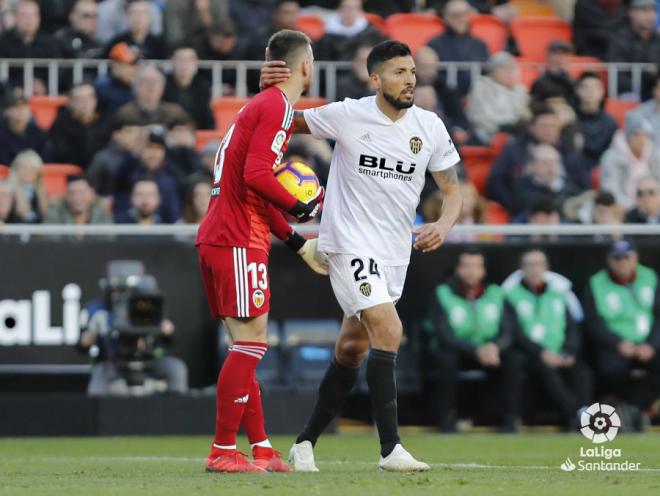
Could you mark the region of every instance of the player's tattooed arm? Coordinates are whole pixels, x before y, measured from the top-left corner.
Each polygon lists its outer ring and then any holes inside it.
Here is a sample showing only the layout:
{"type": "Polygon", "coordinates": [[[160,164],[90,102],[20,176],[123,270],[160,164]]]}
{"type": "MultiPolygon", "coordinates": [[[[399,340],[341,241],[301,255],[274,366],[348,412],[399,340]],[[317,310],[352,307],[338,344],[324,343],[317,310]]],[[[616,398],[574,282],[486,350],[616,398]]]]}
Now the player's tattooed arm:
{"type": "Polygon", "coordinates": [[[311,132],[305,120],[303,111],[295,110],[294,113],[294,127],[293,132],[299,134],[310,134],[311,132]]]}
{"type": "Polygon", "coordinates": [[[456,168],[455,166],[441,171],[432,172],[432,175],[441,192],[443,199],[442,215],[437,221],[424,225],[414,230],[416,235],[415,248],[421,250],[426,253],[433,251],[442,245],[447,235],[459,217],[462,207],[463,200],[460,191],[460,187],[456,168]]]}

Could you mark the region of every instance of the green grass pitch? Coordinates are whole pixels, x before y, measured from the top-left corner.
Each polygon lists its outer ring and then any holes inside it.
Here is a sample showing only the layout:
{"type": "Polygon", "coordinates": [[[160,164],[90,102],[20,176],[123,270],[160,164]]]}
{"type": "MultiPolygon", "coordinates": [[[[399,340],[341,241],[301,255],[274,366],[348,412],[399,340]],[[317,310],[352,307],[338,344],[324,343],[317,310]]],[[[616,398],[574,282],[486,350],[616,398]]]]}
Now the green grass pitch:
{"type": "MultiPolygon", "coordinates": [[[[339,435],[322,437],[316,448],[319,474],[224,475],[204,473],[203,466],[210,439],[202,437],[51,438],[0,439],[0,495],[122,495],[261,495],[340,496],[363,495],[391,496],[400,495],[561,495],[660,495],[660,434],[621,435],[605,447],[622,449],[621,459],[642,463],[639,472],[563,472],[559,465],[568,457],[577,464],[580,447],[593,447],[581,435],[525,434],[513,436],[491,434],[441,435],[419,433],[404,436],[405,446],[417,457],[433,465],[431,472],[416,474],[381,473],[376,469],[377,441],[373,435],[339,435]]],[[[288,450],[293,437],[274,437],[274,446],[284,452],[288,450]]]]}

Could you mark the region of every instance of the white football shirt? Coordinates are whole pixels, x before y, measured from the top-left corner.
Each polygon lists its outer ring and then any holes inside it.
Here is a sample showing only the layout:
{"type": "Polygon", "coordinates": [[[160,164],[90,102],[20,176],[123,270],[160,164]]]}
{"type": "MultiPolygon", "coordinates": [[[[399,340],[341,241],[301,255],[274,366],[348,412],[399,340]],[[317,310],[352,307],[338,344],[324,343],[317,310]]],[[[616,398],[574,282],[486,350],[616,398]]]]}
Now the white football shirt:
{"type": "Polygon", "coordinates": [[[369,257],[384,265],[405,265],[409,263],[412,244],[412,229],[416,210],[425,181],[425,171],[443,171],[459,162],[460,157],[444,125],[436,114],[412,105],[398,121],[392,121],[378,108],[375,95],[357,100],[348,99],[305,111],[304,117],[313,137],[335,140],[319,238],[319,248],[328,253],[338,253],[369,257]]]}

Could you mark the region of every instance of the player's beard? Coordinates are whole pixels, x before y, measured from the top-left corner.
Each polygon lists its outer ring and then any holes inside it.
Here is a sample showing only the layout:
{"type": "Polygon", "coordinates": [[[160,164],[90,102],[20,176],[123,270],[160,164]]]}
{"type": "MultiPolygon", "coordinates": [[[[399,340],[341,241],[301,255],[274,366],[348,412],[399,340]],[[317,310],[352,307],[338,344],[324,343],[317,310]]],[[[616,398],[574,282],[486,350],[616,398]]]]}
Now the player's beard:
{"type": "Polygon", "coordinates": [[[413,106],[414,101],[412,100],[408,102],[396,97],[389,93],[383,90],[383,96],[387,102],[397,109],[400,110],[409,108],[413,106]]]}

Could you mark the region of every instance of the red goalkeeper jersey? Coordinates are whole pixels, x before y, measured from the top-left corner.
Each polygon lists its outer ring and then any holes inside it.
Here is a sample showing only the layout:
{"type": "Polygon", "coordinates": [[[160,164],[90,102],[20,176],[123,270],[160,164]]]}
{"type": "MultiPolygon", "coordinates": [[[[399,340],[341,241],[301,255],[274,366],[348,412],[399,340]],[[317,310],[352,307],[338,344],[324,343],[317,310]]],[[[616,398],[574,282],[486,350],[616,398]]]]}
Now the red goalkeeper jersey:
{"type": "Polygon", "coordinates": [[[285,94],[278,87],[270,87],[251,99],[238,114],[223,140],[215,158],[214,182],[209,208],[198,230],[196,244],[262,249],[268,252],[270,248],[270,232],[283,240],[293,231],[279,210],[290,210],[296,203],[296,199],[285,190],[274,177],[272,170],[281,160],[293,130],[294,111],[285,94]]]}

